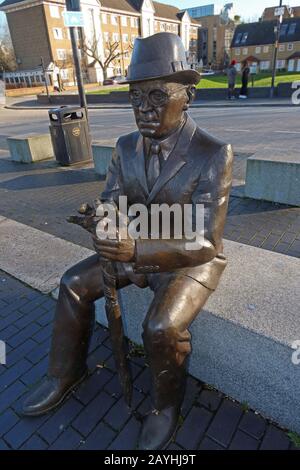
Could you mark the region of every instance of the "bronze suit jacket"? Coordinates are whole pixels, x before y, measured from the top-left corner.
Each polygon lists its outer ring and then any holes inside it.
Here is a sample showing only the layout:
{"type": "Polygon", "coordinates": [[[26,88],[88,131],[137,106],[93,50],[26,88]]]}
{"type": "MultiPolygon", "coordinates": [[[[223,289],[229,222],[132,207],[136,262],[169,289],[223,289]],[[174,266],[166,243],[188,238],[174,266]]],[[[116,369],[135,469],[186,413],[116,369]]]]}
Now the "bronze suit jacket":
{"type": "Polygon", "coordinates": [[[210,289],[214,290],[225,267],[227,262],[223,252],[222,237],[225,223],[232,180],[232,173],[233,153],[230,145],[225,144],[201,130],[189,116],[174,149],[168,158],[151,192],[148,191],[145,166],[143,138],[140,133],[136,132],[123,136],[118,140],[108,175],[106,187],[100,198],[105,201],[113,200],[118,204],[119,195],[127,195],[129,205],[137,203],[148,205],[155,204],[203,204],[205,217],[205,242],[202,249],[195,251],[186,250],[186,240],[167,240],[141,239],[136,241],[136,258],[134,263],[124,266],[128,274],[132,273],[132,281],[139,285],[139,277],[134,278],[134,274],[167,273],[174,272],[191,277],[210,289]]]}

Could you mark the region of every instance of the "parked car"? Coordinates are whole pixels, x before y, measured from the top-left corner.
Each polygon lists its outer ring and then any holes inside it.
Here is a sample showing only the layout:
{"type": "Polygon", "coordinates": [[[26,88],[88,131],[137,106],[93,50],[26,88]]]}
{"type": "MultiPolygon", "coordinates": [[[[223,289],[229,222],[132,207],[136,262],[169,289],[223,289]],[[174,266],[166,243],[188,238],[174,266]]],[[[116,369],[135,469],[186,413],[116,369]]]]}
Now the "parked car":
{"type": "Polygon", "coordinates": [[[114,85],[119,83],[120,81],[125,79],[126,78],[121,75],[117,75],[119,76],[113,76],[104,80],[103,84],[104,86],[109,85],[114,85]]]}

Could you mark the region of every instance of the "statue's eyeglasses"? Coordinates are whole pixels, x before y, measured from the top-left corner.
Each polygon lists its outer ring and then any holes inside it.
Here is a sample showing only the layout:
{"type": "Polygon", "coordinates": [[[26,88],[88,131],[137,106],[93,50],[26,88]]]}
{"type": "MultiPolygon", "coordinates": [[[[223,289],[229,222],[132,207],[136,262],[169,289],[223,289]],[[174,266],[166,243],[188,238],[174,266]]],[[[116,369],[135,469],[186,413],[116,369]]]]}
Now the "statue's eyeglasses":
{"type": "Polygon", "coordinates": [[[166,105],[170,97],[180,91],[187,88],[187,86],[179,86],[171,91],[166,91],[159,89],[153,89],[147,92],[142,92],[141,90],[137,89],[130,90],[129,96],[133,107],[139,107],[143,103],[145,98],[147,98],[148,103],[155,107],[161,107],[166,105]]]}

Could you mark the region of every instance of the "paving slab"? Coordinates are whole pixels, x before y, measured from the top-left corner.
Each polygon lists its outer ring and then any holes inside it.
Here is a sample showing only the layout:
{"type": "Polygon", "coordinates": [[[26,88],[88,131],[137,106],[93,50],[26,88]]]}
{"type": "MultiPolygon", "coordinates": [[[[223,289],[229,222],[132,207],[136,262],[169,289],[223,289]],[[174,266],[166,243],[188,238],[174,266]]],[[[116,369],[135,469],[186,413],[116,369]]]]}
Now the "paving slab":
{"type": "Polygon", "coordinates": [[[61,278],[66,269],[74,264],[90,256],[91,251],[67,241],[15,221],[9,219],[5,219],[0,222],[0,233],[1,237],[0,252],[0,265],[1,269],[41,292],[48,293],[55,289],[59,284],[61,278]]]}

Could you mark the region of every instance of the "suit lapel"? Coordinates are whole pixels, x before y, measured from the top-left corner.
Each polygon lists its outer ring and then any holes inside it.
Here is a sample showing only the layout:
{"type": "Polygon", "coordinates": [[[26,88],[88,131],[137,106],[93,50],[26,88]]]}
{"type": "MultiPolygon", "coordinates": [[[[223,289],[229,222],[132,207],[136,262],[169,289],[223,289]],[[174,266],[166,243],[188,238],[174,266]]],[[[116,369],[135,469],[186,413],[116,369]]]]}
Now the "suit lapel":
{"type": "Polygon", "coordinates": [[[149,195],[149,191],[147,183],[145,164],[144,147],[143,137],[140,134],[137,140],[136,148],[134,157],[133,166],[138,181],[142,187],[144,192],[147,198],[149,195]]]}
{"type": "MultiPolygon", "coordinates": [[[[152,189],[147,200],[147,205],[151,203],[155,197],[165,184],[176,175],[181,168],[186,164],[186,158],[189,146],[196,129],[196,125],[192,119],[188,115],[187,121],[172,152],[169,156],[162,170],[160,175],[152,189]]],[[[144,166],[144,175],[145,173],[145,164],[144,166]]]]}

